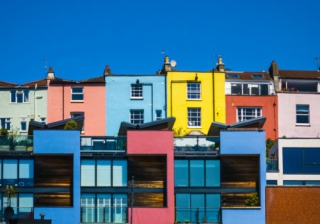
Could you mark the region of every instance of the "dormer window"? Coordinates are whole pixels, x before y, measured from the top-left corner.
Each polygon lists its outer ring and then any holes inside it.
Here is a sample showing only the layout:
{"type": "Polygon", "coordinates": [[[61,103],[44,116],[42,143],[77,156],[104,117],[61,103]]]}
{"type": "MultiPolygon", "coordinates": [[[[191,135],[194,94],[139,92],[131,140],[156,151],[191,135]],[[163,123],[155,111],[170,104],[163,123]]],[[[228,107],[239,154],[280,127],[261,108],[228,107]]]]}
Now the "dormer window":
{"type": "Polygon", "coordinates": [[[28,103],[29,101],[29,90],[12,90],[10,91],[11,95],[11,101],[9,102],[14,103],[28,103]]]}
{"type": "Polygon", "coordinates": [[[227,78],[234,79],[239,79],[239,74],[227,74],[227,78]]]}
{"type": "Polygon", "coordinates": [[[255,79],[264,79],[264,75],[262,74],[252,74],[252,78],[255,79]]]}

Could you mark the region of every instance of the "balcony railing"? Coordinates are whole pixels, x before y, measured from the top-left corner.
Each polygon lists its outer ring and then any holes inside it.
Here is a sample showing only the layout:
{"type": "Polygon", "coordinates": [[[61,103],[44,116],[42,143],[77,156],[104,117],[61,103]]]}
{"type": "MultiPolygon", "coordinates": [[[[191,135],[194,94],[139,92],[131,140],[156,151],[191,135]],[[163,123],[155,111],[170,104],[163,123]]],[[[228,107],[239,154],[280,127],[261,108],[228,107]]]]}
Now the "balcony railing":
{"type": "Polygon", "coordinates": [[[176,207],[176,219],[177,223],[196,223],[194,224],[203,223],[207,223],[216,224],[221,223],[221,209],[217,207],[176,207]]]}
{"type": "Polygon", "coordinates": [[[278,160],[276,159],[267,159],[266,163],[267,171],[268,172],[274,172],[278,171],[278,160]]]}
{"type": "Polygon", "coordinates": [[[218,152],[220,148],[220,143],[218,138],[214,137],[201,136],[197,136],[193,137],[192,136],[188,137],[175,137],[174,140],[174,151],[177,152],[196,152],[194,151],[201,152],[218,152]]]}
{"type": "Polygon", "coordinates": [[[87,136],[85,137],[81,137],[81,150],[86,150],[105,151],[126,151],[127,145],[127,138],[125,137],[96,137],[98,136],[92,137],[87,136]]]}
{"type": "Polygon", "coordinates": [[[0,151],[33,151],[33,136],[19,135],[17,136],[0,136],[0,151]]]}
{"type": "MultiPolygon", "coordinates": [[[[34,212],[33,207],[12,207],[12,208],[14,212],[13,217],[12,215],[11,219],[34,219],[34,212]]],[[[0,212],[2,219],[1,217],[0,221],[5,221],[5,216],[4,212],[6,208],[7,207],[0,207],[1,211],[0,212]]]]}
{"type": "Polygon", "coordinates": [[[127,215],[128,208],[127,207],[115,206],[117,207],[109,206],[102,206],[98,207],[92,206],[94,207],[81,207],[81,223],[126,223],[128,222],[127,215]]]}

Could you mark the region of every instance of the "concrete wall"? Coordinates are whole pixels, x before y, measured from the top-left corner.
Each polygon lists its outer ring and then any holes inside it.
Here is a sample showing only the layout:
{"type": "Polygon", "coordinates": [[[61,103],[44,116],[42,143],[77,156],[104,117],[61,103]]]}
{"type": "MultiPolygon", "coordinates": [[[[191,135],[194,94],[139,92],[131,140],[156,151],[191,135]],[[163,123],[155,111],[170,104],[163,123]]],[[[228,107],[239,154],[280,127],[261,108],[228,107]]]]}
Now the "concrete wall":
{"type": "MultiPolygon", "coordinates": [[[[40,117],[41,118],[47,118],[47,88],[38,87],[36,90],[33,88],[23,88],[1,89],[0,92],[0,118],[11,118],[11,130],[18,128],[20,132],[21,123],[21,118],[26,118],[27,122],[27,129],[28,131],[28,124],[30,119],[34,117],[35,121],[41,121],[40,117]],[[11,97],[10,90],[29,90],[29,102],[25,103],[11,103],[11,97]]],[[[27,135],[27,131],[19,133],[23,135],[27,135]]]]}
{"type": "Polygon", "coordinates": [[[162,110],[162,118],[166,118],[165,103],[165,76],[147,75],[130,75],[126,76],[123,75],[119,76],[106,76],[106,101],[107,99],[106,108],[106,132],[108,136],[117,136],[119,131],[120,125],[122,121],[130,122],[130,109],[144,109],[144,123],[149,122],[155,120],[156,116],[156,110],[162,110]],[[136,84],[136,79],[139,79],[139,83],[143,85],[143,99],[131,99],[131,84],[136,84]],[[148,83],[152,83],[152,86],[146,84],[148,83]],[[152,89],[153,91],[153,98],[152,95],[152,89]]]}
{"type": "MultiPolygon", "coordinates": [[[[161,208],[134,208],[133,213],[133,223],[139,224],[152,223],[161,223],[165,224],[174,223],[175,212],[174,203],[174,166],[173,143],[173,131],[128,131],[127,138],[127,155],[167,155],[167,187],[166,191],[167,195],[167,207],[161,208]]],[[[128,215],[129,223],[131,223],[130,218],[131,211],[129,208],[128,215]]]]}
{"type": "Polygon", "coordinates": [[[226,106],[227,120],[227,124],[229,124],[237,122],[237,118],[238,116],[237,111],[237,107],[262,107],[262,116],[266,117],[267,119],[263,127],[264,130],[266,130],[266,139],[270,138],[271,139],[277,139],[278,135],[277,131],[278,131],[277,123],[278,121],[278,104],[276,95],[266,96],[259,96],[245,95],[247,96],[239,95],[226,95],[226,106]]]}
{"type": "Polygon", "coordinates": [[[289,137],[308,137],[315,138],[320,136],[320,112],[319,114],[320,108],[320,94],[292,93],[278,93],[279,117],[278,115],[279,123],[279,138],[284,136],[289,137]],[[296,105],[298,104],[305,105],[309,105],[309,113],[310,125],[302,125],[296,124],[296,105]]]}
{"type": "Polygon", "coordinates": [[[71,116],[71,112],[83,112],[85,117],[84,124],[84,131],[81,135],[90,136],[105,136],[106,131],[105,124],[106,124],[105,119],[105,108],[106,101],[105,94],[105,86],[102,82],[101,84],[64,84],[64,86],[60,85],[50,85],[48,89],[48,123],[52,122],[70,118],[71,116]],[[71,88],[76,86],[83,87],[84,89],[84,98],[83,102],[73,102],[71,99],[71,88]]]}
{"type": "Polygon", "coordinates": [[[277,186],[275,187],[266,187],[266,210],[267,214],[266,221],[267,224],[290,224],[313,223],[319,223],[320,217],[320,212],[319,214],[320,206],[320,187],[281,187],[277,186]]]}
{"type": "Polygon", "coordinates": [[[319,181],[320,179],[320,175],[310,175],[305,174],[295,175],[283,174],[283,148],[319,148],[320,144],[320,140],[319,138],[313,139],[289,139],[285,138],[287,139],[278,139],[277,145],[278,147],[272,149],[271,153],[275,153],[277,154],[279,171],[277,172],[273,172],[267,173],[267,180],[277,180],[277,185],[283,185],[283,181],[286,180],[297,180],[301,181],[308,180],[310,181],[315,180],[319,181]]]}
{"type": "Polygon", "coordinates": [[[221,155],[260,155],[260,191],[259,193],[261,205],[260,208],[222,208],[222,218],[223,224],[235,224],[233,223],[242,224],[252,223],[259,224],[265,224],[265,197],[266,175],[266,167],[265,144],[265,131],[221,131],[220,136],[221,146],[220,144],[221,155]]]}
{"type": "Polygon", "coordinates": [[[57,155],[69,154],[73,154],[73,206],[71,207],[35,207],[34,212],[35,218],[39,218],[40,213],[46,213],[45,219],[51,219],[53,224],[61,224],[80,223],[80,135],[79,131],[70,131],[48,130],[44,131],[36,130],[34,133],[34,155],[48,155],[52,154],[57,155]]]}
{"type": "Polygon", "coordinates": [[[174,129],[182,128],[187,133],[191,131],[200,131],[206,134],[207,133],[212,122],[215,121],[225,123],[225,100],[224,85],[225,77],[224,73],[200,72],[168,72],[167,77],[167,93],[168,117],[172,116],[176,117],[176,121],[174,125],[174,129]],[[201,108],[201,127],[188,127],[188,108],[201,108]],[[187,99],[187,82],[194,82],[197,75],[197,81],[201,83],[201,89],[200,87],[201,94],[200,99],[187,99]]]}

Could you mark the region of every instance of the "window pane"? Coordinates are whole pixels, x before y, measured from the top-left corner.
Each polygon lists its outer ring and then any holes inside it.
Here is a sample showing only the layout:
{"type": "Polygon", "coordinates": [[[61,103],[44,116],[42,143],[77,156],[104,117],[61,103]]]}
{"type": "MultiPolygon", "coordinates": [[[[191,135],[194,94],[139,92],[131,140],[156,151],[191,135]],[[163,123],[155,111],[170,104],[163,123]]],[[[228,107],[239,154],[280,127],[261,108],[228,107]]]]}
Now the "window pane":
{"type": "Polygon", "coordinates": [[[81,206],[82,214],[81,219],[82,217],[82,222],[95,222],[95,202],[95,195],[93,194],[82,194],[81,197],[81,206]]]}
{"type": "Polygon", "coordinates": [[[72,93],[83,93],[83,88],[81,87],[75,87],[77,88],[72,88],[72,93]]]}
{"type": "Polygon", "coordinates": [[[205,205],[204,204],[204,194],[191,194],[191,222],[196,222],[197,217],[200,221],[201,219],[201,217],[203,217],[205,213],[204,210],[205,205]]]}
{"type": "Polygon", "coordinates": [[[319,164],[320,166],[320,148],[306,148],[305,150],[304,148],[304,152],[305,162],[307,164],[319,164]]]}
{"type": "Polygon", "coordinates": [[[20,193],[19,196],[19,216],[27,215],[32,212],[33,208],[33,201],[34,195],[32,194],[26,194],[20,193]]]}
{"type": "Polygon", "coordinates": [[[27,126],[26,121],[21,121],[21,131],[26,131],[27,130],[27,126]]]}
{"type": "Polygon", "coordinates": [[[260,86],[261,90],[261,95],[268,95],[268,85],[261,84],[260,86]]]}
{"type": "Polygon", "coordinates": [[[190,201],[190,194],[176,194],[176,207],[177,217],[177,221],[184,222],[186,219],[190,221],[191,202],[190,201]]]}
{"type": "Polygon", "coordinates": [[[236,95],[241,95],[242,93],[242,85],[240,84],[231,84],[231,94],[236,95]]]}
{"type": "Polygon", "coordinates": [[[251,85],[251,95],[259,95],[259,85],[251,85]]]}
{"type": "Polygon", "coordinates": [[[24,102],[29,102],[29,91],[28,90],[24,90],[24,102]]]}
{"type": "Polygon", "coordinates": [[[4,159],[3,162],[3,185],[5,186],[9,184],[12,184],[13,186],[17,186],[18,182],[17,180],[18,162],[19,161],[15,160],[4,159]]]}
{"type": "Polygon", "coordinates": [[[12,90],[10,91],[11,95],[11,102],[16,102],[16,91],[14,90],[12,90]]]}
{"type": "Polygon", "coordinates": [[[18,92],[17,93],[17,103],[22,103],[23,101],[23,94],[18,92]]]}
{"type": "Polygon", "coordinates": [[[127,186],[127,161],[125,160],[114,160],[113,163],[113,186],[127,186]]]}
{"type": "Polygon", "coordinates": [[[95,161],[93,160],[82,160],[81,163],[81,186],[95,186],[95,161]]]}
{"type": "Polygon", "coordinates": [[[207,160],[206,163],[206,186],[215,187],[219,187],[220,185],[220,161],[218,160],[207,160]]]}
{"type": "Polygon", "coordinates": [[[200,83],[187,83],[187,98],[190,99],[200,99],[200,83]]]}
{"type": "Polygon", "coordinates": [[[220,210],[221,198],[220,194],[207,194],[206,197],[206,210],[207,222],[218,222],[220,221],[219,216],[220,218],[219,212],[220,210]]]}
{"type": "Polygon", "coordinates": [[[83,100],[83,94],[72,94],[72,100],[83,100]]]}
{"type": "Polygon", "coordinates": [[[127,195],[125,194],[114,194],[113,197],[113,222],[119,223],[123,223],[126,221],[127,213],[127,195]]]}
{"type": "Polygon", "coordinates": [[[111,186],[111,161],[109,160],[97,160],[97,186],[111,186]]]}
{"type": "Polygon", "coordinates": [[[20,160],[19,167],[19,185],[20,187],[25,186],[33,186],[34,184],[34,161],[30,159],[26,160],[20,160]]]}
{"type": "Polygon", "coordinates": [[[309,116],[307,115],[308,116],[304,115],[297,115],[296,119],[296,123],[303,123],[308,124],[309,122],[309,116]]]}
{"type": "Polygon", "coordinates": [[[112,212],[111,203],[111,195],[109,194],[98,194],[97,197],[97,222],[111,222],[111,216],[112,212]]]}
{"type": "Polygon", "coordinates": [[[247,84],[243,84],[243,95],[249,95],[249,85],[247,84]]]}
{"type": "Polygon", "coordinates": [[[311,164],[313,165],[305,165],[305,174],[320,174],[320,164],[315,164],[317,165],[311,164]]]}
{"type": "Polygon", "coordinates": [[[304,185],[303,181],[289,180],[284,180],[283,183],[283,185],[304,185]]]}
{"type": "Polygon", "coordinates": [[[189,183],[188,176],[189,176],[188,169],[188,161],[186,160],[175,160],[174,162],[175,168],[174,173],[175,171],[175,186],[188,186],[188,181],[189,183]]]}
{"type": "Polygon", "coordinates": [[[302,174],[303,172],[303,158],[302,149],[300,148],[283,148],[283,173],[286,174],[302,174]]]}
{"type": "Polygon", "coordinates": [[[131,87],[131,97],[134,98],[142,98],[143,88],[142,90],[142,85],[140,84],[132,84],[131,87]]]}
{"type": "Polygon", "coordinates": [[[204,161],[202,160],[190,160],[190,186],[204,186],[204,161]]]}

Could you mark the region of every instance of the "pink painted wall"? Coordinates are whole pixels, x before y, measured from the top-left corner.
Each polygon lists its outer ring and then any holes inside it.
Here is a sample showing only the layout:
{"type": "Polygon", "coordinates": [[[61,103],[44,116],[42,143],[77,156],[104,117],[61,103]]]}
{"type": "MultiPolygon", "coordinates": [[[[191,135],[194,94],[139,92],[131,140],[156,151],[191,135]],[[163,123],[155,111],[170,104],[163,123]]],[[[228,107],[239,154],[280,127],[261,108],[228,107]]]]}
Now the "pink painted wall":
{"type": "MultiPolygon", "coordinates": [[[[162,224],[169,224],[174,223],[175,212],[174,203],[174,162],[173,139],[173,131],[155,131],[152,130],[148,131],[127,131],[127,155],[148,155],[152,154],[156,155],[160,155],[167,154],[167,208],[133,208],[133,224],[149,224],[153,223],[162,224]]],[[[130,214],[131,210],[129,208],[128,215],[129,220],[130,224],[130,214]]]]}
{"type": "Polygon", "coordinates": [[[64,87],[61,85],[50,85],[48,89],[48,104],[47,112],[48,110],[47,121],[48,123],[70,118],[71,112],[84,112],[85,119],[84,124],[84,133],[81,135],[92,136],[106,136],[106,101],[105,84],[65,84],[64,87]],[[71,87],[78,86],[84,87],[84,102],[71,102],[71,87]]]}
{"type": "Polygon", "coordinates": [[[279,137],[285,136],[288,137],[320,137],[320,94],[314,94],[292,93],[278,93],[278,106],[279,112],[278,110],[279,118],[278,122],[279,130],[279,137]],[[296,104],[309,105],[309,112],[310,126],[302,126],[296,125],[296,104]]]}

